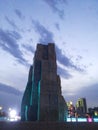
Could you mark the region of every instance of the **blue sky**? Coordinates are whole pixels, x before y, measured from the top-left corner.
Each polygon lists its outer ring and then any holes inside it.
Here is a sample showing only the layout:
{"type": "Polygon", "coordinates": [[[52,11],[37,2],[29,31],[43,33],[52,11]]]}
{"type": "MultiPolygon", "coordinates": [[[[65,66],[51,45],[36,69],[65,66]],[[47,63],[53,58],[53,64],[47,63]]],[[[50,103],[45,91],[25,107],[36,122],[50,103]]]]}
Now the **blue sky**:
{"type": "Polygon", "coordinates": [[[98,0],[32,0],[26,0],[28,1],[20,0],[0,0],[0,83],[3,84],[8,85],[20,90],[20,91],[24,91],[26,86],[28,75],[30,65],[33,63],[33,58],[37,43],[47,44],[48,43],[55,43],[57,57],[58,73],[61,77],[61,81],[62,93],[66,101],[72,100],[75,104],[79,97],[85,97],[87,100],[87,105],[92,107],[94,106],[98,106],[98,64],[98,55],[97,51],[98,45],[98,0]]]}

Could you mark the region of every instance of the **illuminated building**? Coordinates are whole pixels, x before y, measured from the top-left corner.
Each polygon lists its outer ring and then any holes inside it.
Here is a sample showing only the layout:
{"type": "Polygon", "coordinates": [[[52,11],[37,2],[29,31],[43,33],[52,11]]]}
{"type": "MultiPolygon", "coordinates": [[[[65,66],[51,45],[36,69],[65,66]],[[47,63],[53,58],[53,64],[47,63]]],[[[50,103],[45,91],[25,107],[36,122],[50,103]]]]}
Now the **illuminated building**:
{"type": "Polygon", "coordinates": [[[74,117],[75,115],[75,108],[72,102],[72,101],[68,102],[67,101],[68,113],[68,117],[74,117]]]}
{"type": "Polygon", "coordinates": [[[27,85],[23,96],[21,108],[21,120],[24,121],[64,121],[65,117],[66,102],[65,101],[61,93],[61,87],[60,78],[57,74],[57,70],[56,57],[55,48],[54,44],[51,43],[47,45],[38,44],[37,47],[34,58],[33,66],[30,67],[29,75],[27,85]]]}
{"type": "Polygon", "coordinates": [[[76,111],[79,116],[85,116],[85,115],[87,112],[87,108],[86,99],[84,98],[79,98],[76,104],[76,111]]]}
{"type": "Polygon", "coordinates": [[[88,108],[89,115],[92,117],[98,117],[98,107],[93,107],[95,108],[88,108]]]}
{"type": "Polygon", "coordinates": [[[0,118],[2,115],[2,106],[0,106],[0,118]]]}

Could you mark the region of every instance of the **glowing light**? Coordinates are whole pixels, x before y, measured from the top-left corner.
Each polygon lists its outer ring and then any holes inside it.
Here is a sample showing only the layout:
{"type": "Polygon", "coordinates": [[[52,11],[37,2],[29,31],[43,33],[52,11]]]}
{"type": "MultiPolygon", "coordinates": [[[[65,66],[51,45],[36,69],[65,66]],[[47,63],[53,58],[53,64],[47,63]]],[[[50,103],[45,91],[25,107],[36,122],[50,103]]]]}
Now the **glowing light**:
{"type": "Polygon", "coordinates": [[[70,103],[71,106],[73,104],[71,100],[70,103]]]}
{"type": "Polygon", "coordinates": [[[9,118],[15,118],[16,116],[16,111],[14,110],[10,110],[9,116],[11,117],[9,118]]]}
{"type": "Polygon", "coordinates": [[[77,121],[80,122],[87,122],[87,119],[85,118],[77,118],[77,121]]]}
{"type": "Polygon", "coordinates": [[[9,112],[10,111],[13,109],[9,108],[9,112]]]}
{"type": "Polygon", "coordinates": [[[71,118],[67,118],[67,122],[71,122],[71,118]]]}
{"type": "Polygon", "coordinates": [[[73,118],[75,117],[70,118],[68,117],[66,121],[69,122],[98,122],[98,118],[73,118]]]}
{"type": "Polygon", "coordinates": [[[88,122],[92,122],[92,118],[88,118],[88,122]]]}
{"type": "Polygon", "coordinates": [[[96,110],[94,114],[96,116],[98,116],[98,112],[96,110]]]}
{"type": "Polygon", "coordinates": [[[72,122],[76,122],[76,118],[71,118],[72,122]]]}
{"type": "Polygon", "coordinates": [[[2,107],[0,105],[0,110],[2,110],[2,107]]]}
{"type": "Polygon", "coordinates": [[[94,123],[95,122],[98,122],[98,118],[93,118],[94,123]]]}

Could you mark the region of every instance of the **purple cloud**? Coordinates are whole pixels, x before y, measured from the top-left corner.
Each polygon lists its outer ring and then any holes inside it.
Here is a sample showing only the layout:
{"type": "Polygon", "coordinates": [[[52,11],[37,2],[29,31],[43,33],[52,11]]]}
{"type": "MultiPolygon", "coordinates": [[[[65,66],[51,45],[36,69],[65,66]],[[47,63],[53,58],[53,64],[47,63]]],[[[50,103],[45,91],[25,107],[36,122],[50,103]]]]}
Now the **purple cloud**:
{"type": "Polygon", "coordinates": [[[19,29],[13,20],[10,20],[6,15],[5,18],[9,25],[10,25],[15,29],[19,30],[19,29]]]}
{"type": "Polygon", "coordinates": [[[60,31],[60,28],[58,23],[55,23],[55,26],[58,31],[60,31]]]}
{"type": "Polygon", "coordinates": [[[14,31],[6,31],[2,29],[0,29],[0,47],[4,50],[9,53],[14,57],[16,58],[18,62],[22,64],[26,64],[27,62],[23,57],[23,55],[20,49],[18,43],[17,45],[17,40],[21,38],[20,34],[14,31]]]}
{"type": "Polygon", "coordinates": [[[34,53],[35,52],[35,48],[34,50],[33,46],[29,45],[23,45],[23,46],[26,50],[32,52],[30,53],[34,53]]]}
{"type": "Polygon", "coordinates": [[[15,9],[15,12],[17,16],[21,19],[22,19],[26,18],[24,17],[19,9],[15,9]]]}
{"type": "MultiPolygon", "coordinates": [[[[39,37],[39,42],[45,44],[52,43],[56,43],[54,41],[54,37],[53,33],[46,28],[37,21],[32,20],[32,23],[35,31],[39,34],[40,38],[39,37]]],[[[65,56],[67,55],[62,54],[62,50],[57,47],[59,46],[55,45],[56,53],[58,62],[66,67],[68,67],[76,70],[77,71],[82,72],[83,70],[79,67],[75,66],[72,62],[68,57],[65,56]]],[[[68,70],[64,70],[65,72],[62,71],[62,67],[61,69],[59,66],[58,71],[61,75],[61,71],[62,73],[63,78],[65,73],[65,77],[67,78],[72,76],[66,71],[68,70]]]]}
{"type": "Polygon", "coordinates": [[[58,6],[61,5],[62,6],[66,4],[66,0],[43,0],[44,2],[50,6],[54,13],[55,11],[59,16],[62,20],[63,19],[65,14],[64,13],[64,9],[62,9],[58,6]]]}

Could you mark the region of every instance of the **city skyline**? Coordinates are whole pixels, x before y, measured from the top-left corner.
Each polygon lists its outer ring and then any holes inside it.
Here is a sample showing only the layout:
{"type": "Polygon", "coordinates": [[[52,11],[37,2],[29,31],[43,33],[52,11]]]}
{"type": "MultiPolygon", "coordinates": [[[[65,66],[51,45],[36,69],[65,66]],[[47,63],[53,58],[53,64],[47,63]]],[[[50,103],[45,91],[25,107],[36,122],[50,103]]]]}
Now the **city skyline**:
{"type": "Polygon", "coordinates": [[[98,93],[97,95],[98,87],[98,68],[97,70],[98,62],[97,58],[98,56],[97,50],[98,44],[98,25],[97,27],[98,21],[98,11],[97,7],[98,5],[98,1],[94,0],[81,0],[83,1],[73,0],[42,0],[34,1],[30,0],[26,1],[12,0],[0,0],[0,19],[1,17],[0,24],[0,58],[1,62],[0,67],[0,84],[3,84],[11,86],[23,92],[26,86],[28,75],[30,65],[33,63],[33,59],[37,43],[46,44],[51,43],[55,43],[56,55],[57,56],[58,74],[60,75],[61,81],[62,92],[65,99],[67,101],[73,100],[74,104],[78,98],[82,97],[86,98],[88,107],[98,106],[98,93]]]}

